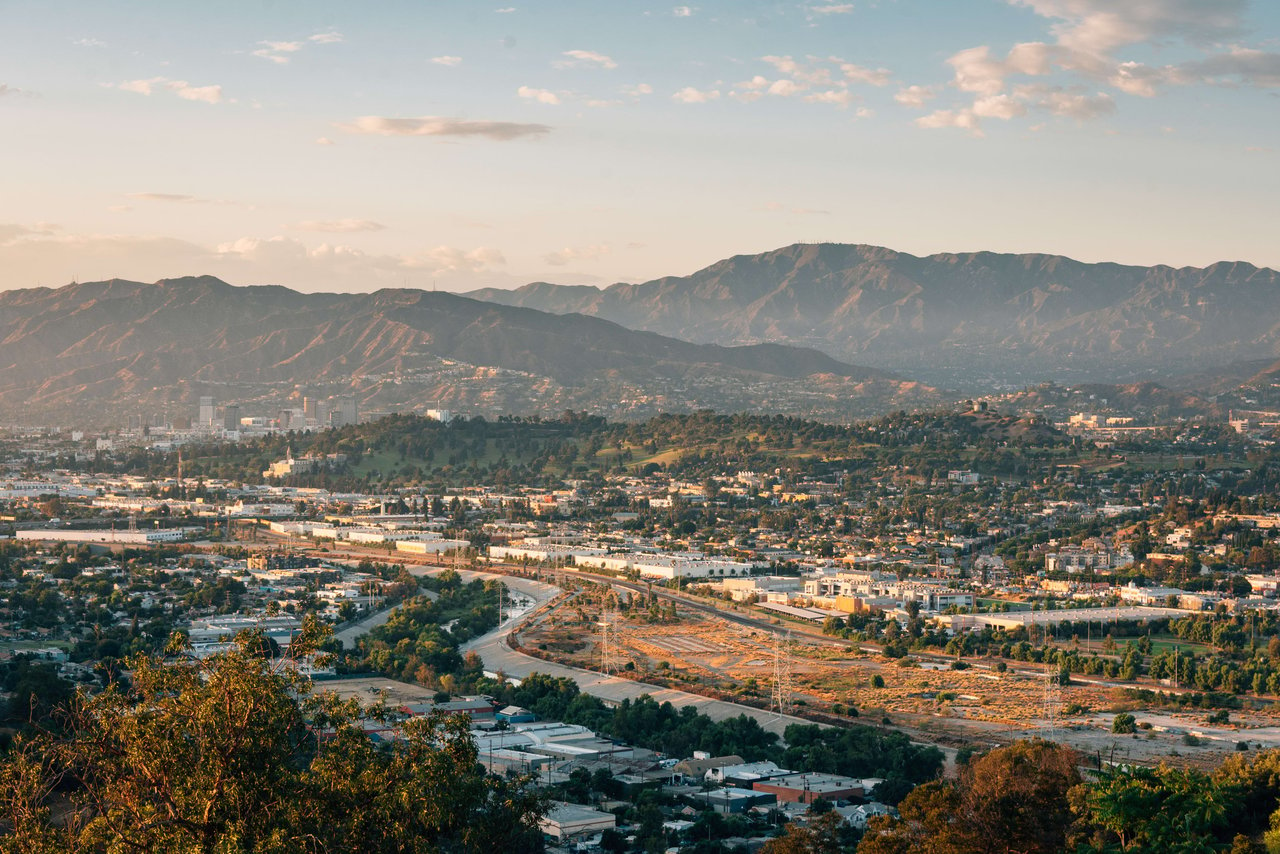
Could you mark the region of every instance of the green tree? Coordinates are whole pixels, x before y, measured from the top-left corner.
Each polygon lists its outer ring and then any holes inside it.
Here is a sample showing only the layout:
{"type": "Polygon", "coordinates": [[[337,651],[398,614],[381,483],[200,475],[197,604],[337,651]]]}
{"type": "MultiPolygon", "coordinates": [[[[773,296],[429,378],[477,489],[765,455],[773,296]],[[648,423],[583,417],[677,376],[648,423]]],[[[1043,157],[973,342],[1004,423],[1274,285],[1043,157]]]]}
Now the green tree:
{"type": "MultiPolygon", "coordinates": [[[[195,660],[176,638],[164,656],[131,659],[132,684],[114,685],[95,697],[79,695],[68,710],[60,735],[48,732],[18,742],[0,766],[0,819],[13,829],[0,843],[2,853],[169,851],[214,854],[305,851],[421,852],[495,850],[529,852],[540,844],[535,824],[543,804],[524,780],[503,780],[484,774],[464,719],[440,717],[414,719],[402,726],[402,737],[387,749],[373,744],[361,726],[359,705],[313,696],[288,661],[263,658],[261,637],[246,633],[234,651],[205,661],[195,660]],[[50,796],[57,790],[71,799],[63,821],[50,821],[50,796]]],[[[312,651],[324,634],[317,623],[309,620],[293,654],[312,651]]]]}

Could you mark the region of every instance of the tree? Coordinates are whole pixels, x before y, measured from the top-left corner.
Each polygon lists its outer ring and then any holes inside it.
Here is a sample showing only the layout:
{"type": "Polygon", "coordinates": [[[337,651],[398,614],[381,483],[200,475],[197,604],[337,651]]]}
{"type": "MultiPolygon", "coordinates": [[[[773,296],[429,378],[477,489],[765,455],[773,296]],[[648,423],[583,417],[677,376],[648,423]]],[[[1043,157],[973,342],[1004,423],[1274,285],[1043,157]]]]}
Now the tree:
{"type": "Polygon", "coordinates": [[[841,832],[843,820],[838,813],[828,811],[804,826],[792,822],[781,836],[768,840],[761,849],[761,854],[842,854],[848,849],[843,841],[841,832]]]}
{"type": "MultiPolygon", "coordinates": [[[[543,803],[523,779],[505,781],[483,773],[465,721],[455,717],[415,718],[402,726],[402,738],[388,749],[373,744],[360,725],[361,708],[329,696],[313,697],[288,661],[263,658],[260,636],[246,632],[233,652],[203,661],[194,659],[176,638],[163,656],[131,659],[132,685],[113,685],[96,697],[78,696],[67,713],[61,735],[49,731],[19,742],[0,766],[0,822],[7,820],[13,832],[0,840],[0,852],[30,854],[59,851],[107,852],[126,851],[241,852],[342,851],[534,850],[540,842],[535,825],[543,803]],[[70,806],[60,824],[49,820],[49,796],[56,790],[69,792],[70,806]]],[[[313,651],[324,635],[317,622],[310,619],[291,648],[295,654],[313,651]]]]}
{"type": "Polygon", "coordinates": [[[1112,730],[1113,734],[1132,734],[1136,733],[1136,718],[1131,714],[1122,712],[1113,717],[1112,730]]]}
{"type": "Polygon", "coordinates": [[[1048,742],[1037,740],[1019,742],[972,759],[954,782],[939,780],[920,785],[899,804],[900,822],[880,823],[869,830],[858,850],[862,854],[883,854],[905,850],[957,854],[1007,852],[1057,852],[1063,848],[1071,816],[1067,793],[1080,783],[1076,752],[1048,742]]]}

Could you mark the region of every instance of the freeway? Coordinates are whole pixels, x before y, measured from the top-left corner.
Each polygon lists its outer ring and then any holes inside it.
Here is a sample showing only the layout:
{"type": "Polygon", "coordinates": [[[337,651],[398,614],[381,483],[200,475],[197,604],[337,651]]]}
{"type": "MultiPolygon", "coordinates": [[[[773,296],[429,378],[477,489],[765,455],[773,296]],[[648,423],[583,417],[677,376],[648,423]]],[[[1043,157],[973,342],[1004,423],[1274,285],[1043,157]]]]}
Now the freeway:
{"type": "MultiPolygon", "coordinates": [[[[786,726],[793,723],[806,724],[811,722],[792,716],[781,716],[764,710],[676,690],[560,664],[529,656],[510,647],[506,640],[507,635],[537,608],[555,597],[561,589],[545,582],[516,576],[461,569],[459,573],[465,582],[477,578],[502,580],[514,595],[527,598],[532,604],[526,609],[506,619],[501,626],[463,645],[463,651],[474,651],[481,657],[487,670],[519,679],[536,672],[574,680],[583,692],[614,703],[647,695],[660,702],[669,702],[677,708],[691,706],[715,720],[720,721],[744,715],[757,721],[763,729],[781,735],[786,726]]],[[[410,566],[410,571],[419,575],[439,571],[439,567],[410,566]]]]}

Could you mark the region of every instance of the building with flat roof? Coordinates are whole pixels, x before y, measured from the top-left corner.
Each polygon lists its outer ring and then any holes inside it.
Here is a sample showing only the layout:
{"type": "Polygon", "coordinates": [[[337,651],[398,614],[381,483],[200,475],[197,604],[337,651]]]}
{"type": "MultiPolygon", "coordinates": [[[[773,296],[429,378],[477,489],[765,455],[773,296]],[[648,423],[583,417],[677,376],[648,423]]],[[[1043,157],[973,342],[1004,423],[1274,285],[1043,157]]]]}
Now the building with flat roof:
{"type": "Polygon", "coordinates": [[[562,802],[553,802],[547,812],[539,822],[539,826],[543,833],[560,841],[616,827],[616,817],[612,814],[584,806],[562,802]]]}
{"type": "Polygon", "coordinates": [[[860,798],[864,795],[863,781],[837,775],[817,773],[799,773],[758,781],[752,784],[753,791],[776,794],[779,803],[796,803],[809,804],[820,798],[829,801],[846,800],[852,798],[860,798]]]}

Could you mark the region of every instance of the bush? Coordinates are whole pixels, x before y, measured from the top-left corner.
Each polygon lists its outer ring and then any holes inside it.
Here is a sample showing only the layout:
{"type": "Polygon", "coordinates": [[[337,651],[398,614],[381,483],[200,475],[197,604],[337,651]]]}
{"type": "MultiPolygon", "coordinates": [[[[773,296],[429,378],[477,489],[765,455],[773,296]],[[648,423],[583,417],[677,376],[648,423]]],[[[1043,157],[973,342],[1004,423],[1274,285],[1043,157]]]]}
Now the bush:
{"type": "Polygon", "coordinates": [[[1112,732],[1116,734],[1135,734],[1137,729],[1136,720],[1132,714],[1126,713],[1119,713],[1113,719],[1112,728],[1112,732]]]}
{"type": "Polygon", "coordinates": [[[885,681],[882,675],[876,674],[871,679],[871,686],[875,688],[885,688],[885,681]]]}

